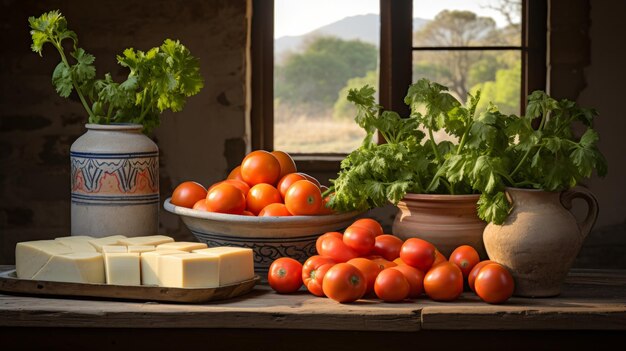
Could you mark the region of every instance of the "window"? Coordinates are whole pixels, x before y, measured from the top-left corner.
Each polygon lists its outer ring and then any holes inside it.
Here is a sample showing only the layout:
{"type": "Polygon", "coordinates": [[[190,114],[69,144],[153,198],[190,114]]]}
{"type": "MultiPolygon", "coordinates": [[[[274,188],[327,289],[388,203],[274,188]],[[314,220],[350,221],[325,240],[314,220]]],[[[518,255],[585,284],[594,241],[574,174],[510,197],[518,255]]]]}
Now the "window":
{"type": "MultiPolygon", "coordinates": [[[[353,84],[363,84],[378,81],[379,102],[384,106],[406,115],[409,111],[403,101],[408,85],[423,76],[449,86],[453,94],[464,101],[467,93],[481,89],[485,102],[491,100],[509,112],[519,113],[528,92],[545,88],[546,1],[509,0],[445,1],[417,0],[380,0],[378,4],[380,20],[380,36],[377,71],[368,63],[352,74],[360,79],[353,79],[353,84]],[[505,84],[513,80],[515,84],[505,84]]],[[[330,116],[335,112],[328,107],[335,104],[331,93],[323,97],[315,95],[311,98],[293,96],[297,89],[312,94],[318,92],[290,85],[299,78],[295,74],[290,83],[285,76],[284,52],[275,57],[274,36],[275,6],[279,1],[253,0],[252,57],[252,148],[275,149],[280,148],[297,155],[298,162],[309,160],[308,165],[317,165],[319,160],[339,159],[357,145],[348,144],[337,148],[321,138],[318,146],[292,147],[285,143],[285,134],[293,140],[301,141],[307,131],[320,135],[329,130],[343,133],[339,119],[330,116]],[[286,119],[285,112],[299,112],[286,102],[289,98],[308,102],[310,110],[315,111],[315,103],[326,100],[325,123],[314,127],[302,127],[302,119],[286,119]],[[300,125],[300,129],[293,129],[294,125],[300,125]]],[[[338,168],[336,162],[323,167],[328,171],[338,168]]],[[[336,73],[321,78],[339,78],[344,80],[351,77],[337,77],[336,73]]],[[[303,12],[311,17],[317,15],[306,11],[303,7],[303,12]]],[[[355,133],[354,140],[360,141],[360,135],[355,133]]],[[[320,46],[333,44],[315,42],[320,46]]],[[[334,0],[335,4],[343,0],[334,0]]]]}

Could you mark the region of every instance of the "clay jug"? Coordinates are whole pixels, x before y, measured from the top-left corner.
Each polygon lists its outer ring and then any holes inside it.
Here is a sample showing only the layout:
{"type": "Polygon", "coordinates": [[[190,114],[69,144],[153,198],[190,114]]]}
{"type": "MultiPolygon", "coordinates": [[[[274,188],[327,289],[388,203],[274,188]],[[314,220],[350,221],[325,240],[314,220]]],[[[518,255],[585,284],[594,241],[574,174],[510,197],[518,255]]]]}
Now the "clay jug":
{"type": "Polygon", "coordinates": [[[470,245],[477,250],[482,259],[487,258],[483,245],[482,236],[486,223],[479,218],[477,212],[477,202],[480,195],[407,194],[397,205],[398,211],[395,217],[392,229],[393,234],[404,240],[415,237],[428,241],[437,247],[439,251],[447,257],[451,254],[453,250],[462,245],[470,245]]]}
{"type": "Polygon", "coordinates": [[[108,125],[86,124],[87,132],[78,138],[72,145],[70,150],[71,166],[71,234],[98,237],[113,235],[140,236],[157,234],[158,227],[159,195],[159,178],[158,147],[151,139],[141,133],[142,125],[136,124],[114,124],[108,125]]]}
{"type": "Polygon", "coordinates": [[[531,189],[507,188],[506,193],[512,205],[512,210],[503,225],[488,224],[484,232],[483,238],[486,250],[490,259],[504,265],[513,275],[515,282],[514,295],[529,297],[548,297],[560,294],[562,284],[573,262],[580,250],[583,242],[595,223],[598,213],[598,202],[591,192],[584,188],[577,187],[563,192],[549,192],[531,189]],[[585,219],[580,224],[570,211],[572,201],[576,197],[586,201],[588,209],[585,219]]]}

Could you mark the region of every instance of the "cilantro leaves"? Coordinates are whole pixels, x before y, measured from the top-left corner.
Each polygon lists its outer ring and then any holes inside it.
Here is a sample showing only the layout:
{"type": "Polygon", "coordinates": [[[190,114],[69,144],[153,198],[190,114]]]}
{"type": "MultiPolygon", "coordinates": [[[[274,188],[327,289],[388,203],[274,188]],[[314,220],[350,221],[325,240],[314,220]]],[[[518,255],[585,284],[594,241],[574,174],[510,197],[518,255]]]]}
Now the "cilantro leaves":
{"type": "Polygon", "coordinates": [[[332,180],[328,193],[334,193],[329,205],[338,210],[362,210],[400,201],[407,192],[460,194],[481,193],[477,214],[486,221],[501,224],[508,216],[510,204],[504,192],[507,186],[559,191],[567,189],[590,177],[594,170],[602,177],[607,173],[606,161],[597,146],[599,139],[597,132],[592,129],[593,120],[597,115],[595,110],[583,108],[568,100],[557,101],[540,90],[529,95],[526,116],[504,115],[492,104],[482,113],[475,110],[481,95],[470,96],[465,106],[448,93],[446,87],[423,79],[409,87],[405,101],[411,108],[411,115],[405,119],[392,111],[386,111],[374,101],[374,89],[368,86],[350,91],[347,99],[356,105],[358,113],[355,120],[368,133],[361,146],[355,150],[343,161],[337,178],[332,180]],[[435,142],[432,133],[442,129],[458,141],[435,142]],[[385,143],[377,144],[372,141],[376,131],[384,138],[385,143]],[[539,119],[539,127],[535,129],[532,124],[535,119],[539,119]],[[582,125],[584,132],[578,137],[576,132],[582,125]]]}
{"type": "Polygon", "coordinates": [[[52,83],[61,97],[68,97],[75,90],[89,117],[89,123],[136,123],[144,125],[144,132],[148,134],[160,123],[160,114],[167,109],[177,112],[183,109],[187,97],[197,94],[202,88],[204,84],[199,68],[199,62],[184,45],[177,41],[166,39],[162,45],[144,52],[130,48],[125,50],[122,55],[117,57],[118,63],[130,70],[128,77],[123,83],[116,83],[108,72],[103,79],[96,79],[95,57],[78,46],[77,34],[67,28],[67,21],[59,11],[51,11],[36,18],[30,16],[29,21],[32,42],[31,48],[41,56],[44,44],[51,43],[60,54],[61,61],[56,67],[52,76],[52,83]],[[71,64],[62,44],[65,39],[71,40],[73,45],[69,57],[73,59],[71,64]]]}

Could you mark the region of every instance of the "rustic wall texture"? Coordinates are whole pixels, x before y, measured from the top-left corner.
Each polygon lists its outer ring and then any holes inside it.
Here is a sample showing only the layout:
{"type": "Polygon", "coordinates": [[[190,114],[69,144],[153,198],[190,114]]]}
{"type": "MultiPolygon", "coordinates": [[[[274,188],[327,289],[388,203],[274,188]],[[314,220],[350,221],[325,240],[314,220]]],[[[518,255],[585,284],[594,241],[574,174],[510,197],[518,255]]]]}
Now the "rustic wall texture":
{"type": "MultiPolygon", "coordinates": [[[[114,57],[128,46],[144,50],[158,45],[166,38],[180,39],[200,60],[206,88],[189,100],[185,110],[176,114],[166,113],[153,137],[160,149],[161,201],[170,195],[175,185],[185,180],[197,180],[207,185],[225,176],[228,169],[241,160],[245,152],[247,0],[126,1],[118,0],[105,1],[51,0],[44,2],[6,0],[0,3],[0,31],[3,35],[0,56],[0,264],[13,264],[15,243],[19,241],[50,238],[69,234],[69,148],[73,141],[84,132],[85,114],[78,100],[59,98],[51,84],[51,74],[59,59],[51,47],[45,48],[43,59],[31,51],[27,18],[52,9],[60,9],[80,38],[80,45],[95,56],[99,74],[106,72],[121,75],[127,73],[115,63],[114,57]]],[[[585,106],[597,108],[600,113],[597,125],[601,138],[601,148],[609,161],[609,176],[604,179],[593,179],[587,184],[599,199],[601,210],[594,232],[588,237],[575,265],[581,267],[626,268],[626,168],[623,108],[626,54],[621,42],[626,31],[626,25],[620,16],[626,12],[626,3],[595,0],[550,0],[550,91],[554,96],[575,99],[585,106]]],[[[193,239],[178,218],[162,210],[160,232],[182,239],[193,239]]],[[[392,208],[374,210],[371,214],[391,225],[392,208]]]]}

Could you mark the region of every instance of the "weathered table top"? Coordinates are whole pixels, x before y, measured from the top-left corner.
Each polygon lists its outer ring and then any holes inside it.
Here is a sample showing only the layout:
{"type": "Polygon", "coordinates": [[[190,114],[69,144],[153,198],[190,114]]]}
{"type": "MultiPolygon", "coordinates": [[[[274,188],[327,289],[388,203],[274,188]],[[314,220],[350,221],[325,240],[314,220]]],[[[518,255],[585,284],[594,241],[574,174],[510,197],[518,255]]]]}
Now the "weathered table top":
{"type": "MultiPolygon", "coordinates": [[[[538,299],[512,298],[504,305],[490,305],[480,301],[473,293],[465,292],[459,300],[445,303],[435,302],[425,298],[403,303],[384,303],[375,299],[364,299],[352,304],[340,304],[328,299],[315,297],[304,291],[291,295],[278,295],[265,285],[256,286],[252,292],[235,299],[200,305],[169,304],[165,303],[17,296],[0,294],[0,327],[49,327],[128,328],[213,328],[384,331],[408,332],[426,330],[626,330],[626,270],[574,270],[570,274],[559,297],[538,299]]],[[[13,266],[0,266],[0,270],[12,270],[13,266]]]]}

